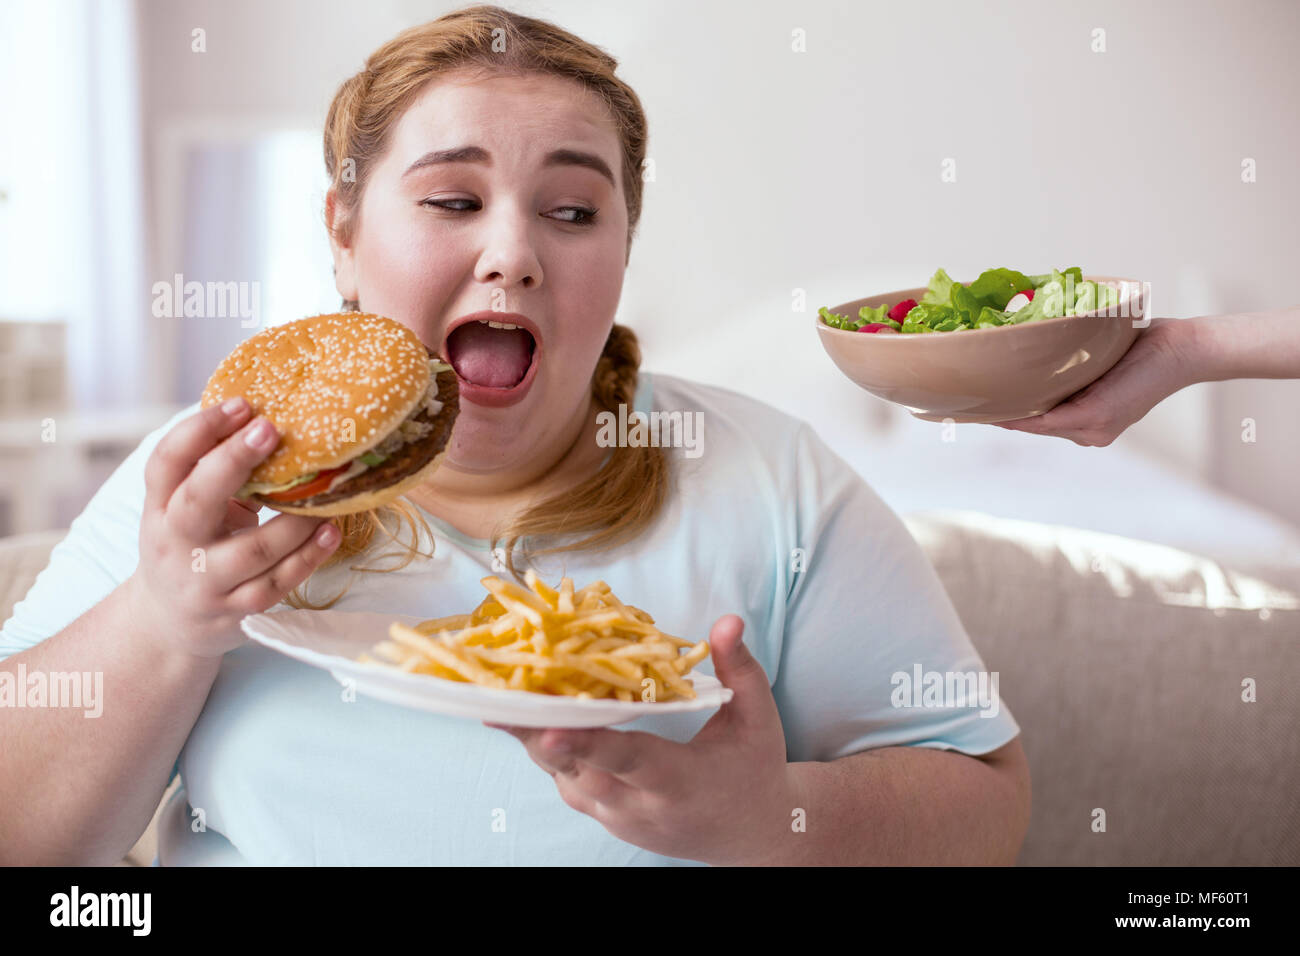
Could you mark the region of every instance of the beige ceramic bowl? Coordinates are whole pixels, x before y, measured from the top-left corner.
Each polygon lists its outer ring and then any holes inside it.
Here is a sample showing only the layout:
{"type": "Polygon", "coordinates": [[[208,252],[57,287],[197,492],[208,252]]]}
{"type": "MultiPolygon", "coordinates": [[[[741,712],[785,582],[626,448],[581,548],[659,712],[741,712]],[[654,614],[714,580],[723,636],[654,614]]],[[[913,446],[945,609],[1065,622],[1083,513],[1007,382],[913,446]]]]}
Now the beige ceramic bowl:
{"type": "MultiPolygon", "coordinates": [[[[1147,321],[1142,282],[1106,276],[1085,276],[1091,280],[1115,285],[1121,292],[1117,316],[1090,313],[992,328],[923,334],[878,334],[833,329],[814,317],[823,347],[839,369],[851,380],[874,395],[902,405],[922,420],[973,423],[997,422],[1041,414],[1100,377],[1121,359],[1147,321]]],[[[875,295],[831,307],[830,312],[857,317],[860,307],[922,298],[925,286],[875,295]]]]}

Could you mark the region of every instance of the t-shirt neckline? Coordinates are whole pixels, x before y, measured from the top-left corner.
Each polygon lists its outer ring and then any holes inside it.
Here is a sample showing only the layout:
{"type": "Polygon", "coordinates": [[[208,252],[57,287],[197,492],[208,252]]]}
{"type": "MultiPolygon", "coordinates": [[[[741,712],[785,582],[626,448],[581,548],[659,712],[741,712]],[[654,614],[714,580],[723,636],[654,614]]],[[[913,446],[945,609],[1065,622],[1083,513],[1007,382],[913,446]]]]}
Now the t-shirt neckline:
{"type": "MultiPolygon", "coordinates": [[[[414,505],[424,519],[443,536],[464,546],[479,550],[490,550],[491,541],[484,539],[474,538],[460,531],[441,518],[431,513],[408,497],[403,497],[409,504],[414,505]]],[[[651,373],[639,369],[637,390],[634,396],[634,410],[649,414],[653,395],[653,386],[651,373]]],[[[609,458],[607,454],[602,463],[602,468],[609,458]]]]}

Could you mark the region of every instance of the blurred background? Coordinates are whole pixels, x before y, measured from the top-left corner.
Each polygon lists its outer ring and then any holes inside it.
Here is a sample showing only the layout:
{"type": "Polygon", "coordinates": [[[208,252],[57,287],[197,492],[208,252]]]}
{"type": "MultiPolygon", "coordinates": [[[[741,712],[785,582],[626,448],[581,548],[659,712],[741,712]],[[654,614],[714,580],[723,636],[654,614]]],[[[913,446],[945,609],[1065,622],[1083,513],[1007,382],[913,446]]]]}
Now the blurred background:
{"type": "MultiPolygon", "coordinates": [[[[1299,98],[1300,5],[1290,2],[829,2],[587,2],[507,3],[507,8],[554,21],[611,52],[648,111],[653,172],[617,318],[640,335],[647,370],[691,377],[750,394],[808,420],[898,512],[949,506],[1124,534],[1250,563],[1299,562],[1300,382],[1256,380],[1198,385],[1172,397],[1106,449],[984,426],[927,424],[849,384],[823,354],[812,325],[817,307],[924,282],[939,265],[961,279],[998,265],[1033,273],[1067,266],[1150,281],[1156,317],[1264,310],[1297,304],[1289,272],[1300,257],[1299,98]],[[1255,422],[1255,441],[1242,441],[1244,418],[1255,422]]],[[[339,308],[323,221],[322,122],[335,89],[393,34],[464,4],[404,1],[0,0],[0,129],[0,534],[65,527],[127,452],[178,409],[195,402],[214,365],[255,327],[339,308]],[[254,290],[251,303],[232,295],[226,318],[157,314],[158,289],[185,281],[254,290]]]]}

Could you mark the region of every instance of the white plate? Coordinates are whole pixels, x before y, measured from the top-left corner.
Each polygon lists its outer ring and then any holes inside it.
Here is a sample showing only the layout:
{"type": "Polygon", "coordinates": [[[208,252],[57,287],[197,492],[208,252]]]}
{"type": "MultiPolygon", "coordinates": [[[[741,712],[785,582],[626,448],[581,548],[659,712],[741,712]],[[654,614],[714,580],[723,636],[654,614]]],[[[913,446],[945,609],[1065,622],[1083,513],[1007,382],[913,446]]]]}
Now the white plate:
{"type": "Polygon", "coordinates": [[[353,683],[358,693],[390,703],[432,712],[518,726],[584,728],[611,726],[651,715],[714,709],[729,701],[734,693],[712,676],[692,670],[689,675],[698,697],[661,703],[575,698],[515,690],[504,690],[403,671],[380,664],[356,661],[355,657],[388,637],[390,623],[418,624],[422,618],[384,613],[296,610],[246,616],[240,626],[250,638],[289,657],[329,671],[340,683],[353,683]]]}

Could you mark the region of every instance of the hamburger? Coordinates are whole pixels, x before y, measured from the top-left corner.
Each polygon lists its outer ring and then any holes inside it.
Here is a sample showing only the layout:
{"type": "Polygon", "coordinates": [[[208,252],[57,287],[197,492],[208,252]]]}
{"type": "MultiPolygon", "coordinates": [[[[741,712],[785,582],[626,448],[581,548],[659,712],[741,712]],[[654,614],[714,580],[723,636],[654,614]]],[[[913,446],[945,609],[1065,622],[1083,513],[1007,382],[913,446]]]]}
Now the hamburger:
{"type": "Polygon", "coordinates": [[[266,415],[282,436],[275,450],[255,468],[236,497],[291,514],[334,516],[363,511],[389,502],[425,480],[441,463],[460,406],[456,372],[403,324],[379,315],[356,312],[313,316],[267,329],[243,341],[215,369],[204,390],[200,405],[205,408],[239,395],[247,399],[254,414],[266,415]]]}

